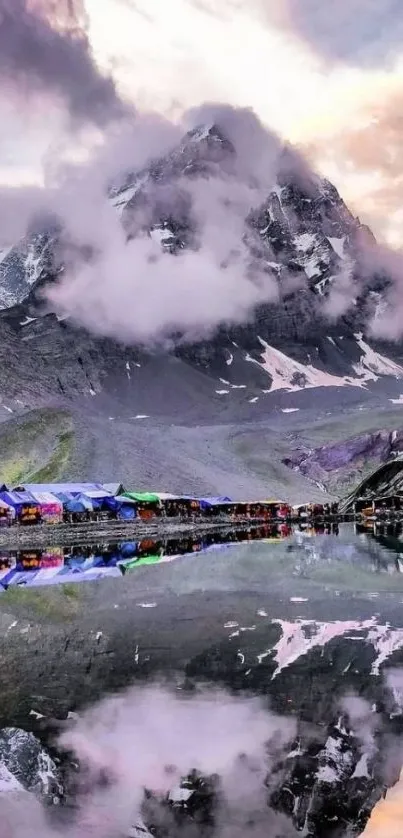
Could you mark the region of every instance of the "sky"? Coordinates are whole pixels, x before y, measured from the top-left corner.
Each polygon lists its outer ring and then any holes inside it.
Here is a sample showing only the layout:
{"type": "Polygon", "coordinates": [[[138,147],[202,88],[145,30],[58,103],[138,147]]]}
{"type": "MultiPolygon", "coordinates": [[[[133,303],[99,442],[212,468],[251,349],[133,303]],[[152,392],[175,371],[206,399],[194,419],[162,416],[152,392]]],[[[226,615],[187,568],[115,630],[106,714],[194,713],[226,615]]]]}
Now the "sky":
{"type": "MultiPolygon", "coordinates": [[[[68,27],[70,19],[85,25],[91,55],[101,71],[110,74],[120,96],[139,110],[155,110],[176,120],[182,111],[211,100],[253,108],[263,123],[283,138],[301,146],[315,166],[333,180],[347,202],[374,227],[378,237],[397,247],[401,244],[400,196],[403,182],[399,169],[401,145],[401,123],[396,115],[403,92],[403,17],[399,0],[319,0],[123,0],[15,0],[12,5],[42,10],[61,27],[68,27]]],[[[59,153],[76,155],[84,137],[77,131],[73,141],[66,129],[65,102],[46,91],[18,88],[11,83],[0,88],[0,115],[3,130],[0,142],[0,184],[42,183],[49,157],[59,153]]],[[[0,0],[0,8],[11,0],[0,0]]]]}

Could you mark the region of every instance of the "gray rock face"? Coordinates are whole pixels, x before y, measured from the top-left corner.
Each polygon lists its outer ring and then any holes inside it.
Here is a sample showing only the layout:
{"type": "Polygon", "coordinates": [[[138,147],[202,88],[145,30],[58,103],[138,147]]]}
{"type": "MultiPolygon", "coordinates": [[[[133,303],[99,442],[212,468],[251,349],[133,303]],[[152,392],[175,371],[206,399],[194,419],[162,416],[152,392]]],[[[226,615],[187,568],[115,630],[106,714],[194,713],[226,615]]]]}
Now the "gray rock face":
{"type": "Polygon", "coordinates": [[[54,241],[49,233],[33,233],[11,248],[0,252],[0,310],[9,308],[24,301],[38,285],[50,275],[52,270],[53,247],[54,241]]]}
{"type": "Polygon", "coordinates": [[[18,787],[32,793],[45,802],[56,803],[62,793],[61,781],[58,769],[53,761],[38,739],[31,733],[21,729],[11,727],[0,730],[0,793],[5,793],[18,789],[18,787]]]}

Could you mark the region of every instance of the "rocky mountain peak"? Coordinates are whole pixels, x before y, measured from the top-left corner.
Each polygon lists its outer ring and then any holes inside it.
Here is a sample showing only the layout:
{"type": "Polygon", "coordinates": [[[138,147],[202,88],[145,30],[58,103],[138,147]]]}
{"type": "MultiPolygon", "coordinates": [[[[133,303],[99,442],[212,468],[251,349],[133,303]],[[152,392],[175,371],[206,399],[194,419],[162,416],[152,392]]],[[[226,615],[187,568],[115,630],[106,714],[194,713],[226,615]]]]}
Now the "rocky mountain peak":
{"type": "MultiPolygon", "coordinates": [[[[249,249],[256,276],[268,273],[277,285],[277,300],[260,304],[246,324],[224,324],[207,340],[184,344],[179,330],[175,356],[214,378],[215,395],[256,403],[275,390],[294,392],[311,387],[369,387],[380,375],[402,377],[403,369],[394,347],[377,351],[363,336],[369,319],[382,307],[384,290],[390,279],[385,275],[361,276],[360,253],[364,243],[375,242],[370,231],[353,216],[332,184],[311,171],[292,148],[277,149],[277,181],[264,191],[255,188],[255,206],[245,207],[245,231],[242,243],[249,249]],[[341,279],[351,298],[349,309],[328,321],[329,295],[341,279]]],[[[0,306],[5,336],[18,348],[26,370],[34,347],[37,368],[49,388],[68,396],[71,381],[82,381],[78,391],[98,392],[98,383],[124,353],[118,342],[102,341],[74,327],[70,319],[60,321],[51,305],[44,306],[42,287],[67,273],[60,254],[88,262],[94,257],[91,248],[73,246],[53,219],[46,225],[43,218],[31,226],[24,239],[0,252],[0,306]],[[50,366],[54,346],[61,366],[58,377],[50,366]],[[80,343],[79,361],[67,356],[80,343]],[[70,368],[73,362],[77,375],[70,368]]],[[[108,198],[129,239],[141,232],[156,240],[162,250],[174,255],[187,248],[197,249],[200,245],[197,219],[193,212],[192,191],[200,180],[208,187],[208,179],[220,173],[229,180],[236,175],[238,149],[214,121],[191,130],[173,150],[140,171],[125,173],[109,187],[108,198]]],[[[20,372],[16,361],[15,380],[19,380],[20,372]]],[[[4,394],[11,389],[5,384],[4,394]]]]}

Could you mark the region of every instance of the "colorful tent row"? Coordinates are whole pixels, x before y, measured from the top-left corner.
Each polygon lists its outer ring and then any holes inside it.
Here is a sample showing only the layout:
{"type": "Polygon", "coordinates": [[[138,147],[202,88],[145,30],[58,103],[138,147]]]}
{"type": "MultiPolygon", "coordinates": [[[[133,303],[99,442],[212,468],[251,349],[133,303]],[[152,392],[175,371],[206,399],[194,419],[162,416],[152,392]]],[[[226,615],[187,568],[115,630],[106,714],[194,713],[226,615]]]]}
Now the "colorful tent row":
{"type": "Polygon", "coordinates": [[[57,486],[52,491],[46,486],[33,487],[29,489],[23,485],[11,490],[4,486],[0,490],[0,524],[11,524],[16,521],[22,524],[48,523],[53,524],[60,523],[70,516],[87,514],[88,515],[105,508],[116,509],[118,505],[115,500],[114,496],[104,490],[96,489],[87,489],[85,493],[80,489],[59,491],[57,486]]]}
{"type": "MultiPolygon", "coordinates": [[[[320,505],[302,505],[293,508],[283,501],[274,499],[252,502],[232,501],[228,496],[214,497],[200,497],[159,492],[145,492],[125,491],[122,484],[78,483],[59,483],[55,484],[22,484],[11,489],[4,485],[0,487],[0,524],[10,524],[17,522],[25,524],[40,523],[55,523],[102,517],[129,520],[138,516],[144,519],[156,516],[177,517],[190,517],[222,515],[232,518],[255,518],[271,520],[282,520],[304,516],[313,517],[331,512],[320,505]]],[[[331,513],[336,514],[332,506],[331,513]]]]}

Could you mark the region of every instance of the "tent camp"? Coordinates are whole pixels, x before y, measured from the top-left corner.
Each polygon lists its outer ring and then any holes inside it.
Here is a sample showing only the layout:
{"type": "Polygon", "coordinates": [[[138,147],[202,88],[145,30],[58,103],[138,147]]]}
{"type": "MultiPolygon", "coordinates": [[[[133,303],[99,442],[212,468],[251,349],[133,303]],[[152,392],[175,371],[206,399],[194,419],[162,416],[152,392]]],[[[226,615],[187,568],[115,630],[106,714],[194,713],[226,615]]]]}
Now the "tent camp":
{"type": "Polygon", "coordinates": [[[2,491],[0,494],[0,500],[13,508],[18,521],[23,524],[32,524],[39,523],[41,519],[40,503],[27,491],[17,492],[19,491],[2,491]]]}

